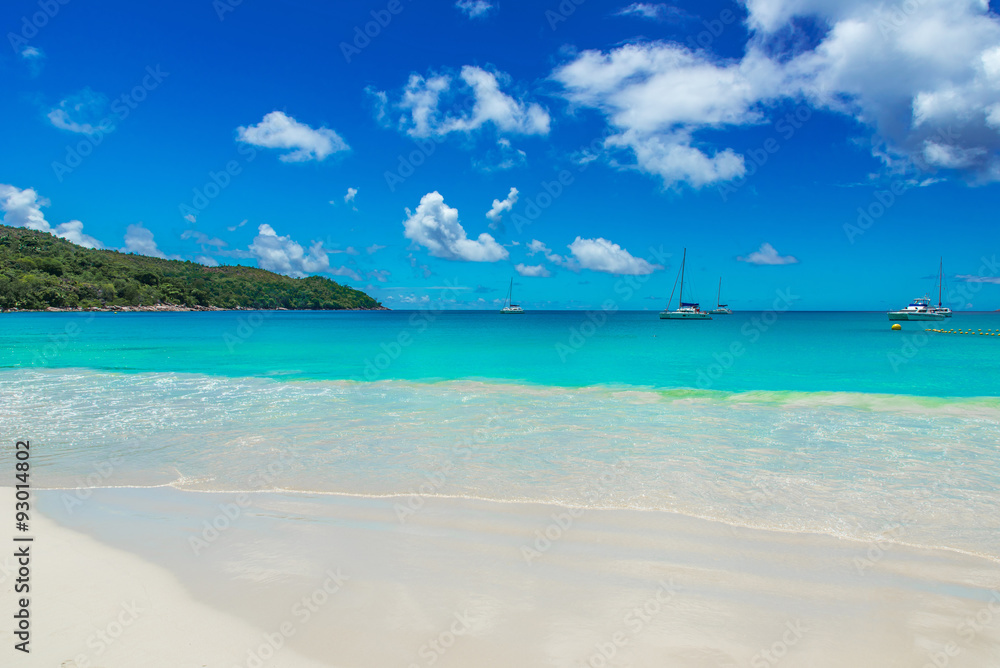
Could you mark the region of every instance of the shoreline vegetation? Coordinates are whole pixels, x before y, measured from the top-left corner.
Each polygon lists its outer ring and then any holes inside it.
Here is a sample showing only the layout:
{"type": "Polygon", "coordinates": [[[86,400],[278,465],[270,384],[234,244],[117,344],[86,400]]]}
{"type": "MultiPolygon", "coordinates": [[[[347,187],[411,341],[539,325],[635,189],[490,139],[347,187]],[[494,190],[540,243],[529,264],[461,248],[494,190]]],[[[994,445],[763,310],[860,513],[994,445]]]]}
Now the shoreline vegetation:
{"type": "Polygon", "coordinates": [[[105,249],[89,249],[45,232],[0,225],[0,312],[57,312],[61,311],[152,312],[253,310],[390,310],[365,293],[321,276],[294,278],[254,267],[231,265],[211,267],[190,261],[158,258],[105,249]]]}

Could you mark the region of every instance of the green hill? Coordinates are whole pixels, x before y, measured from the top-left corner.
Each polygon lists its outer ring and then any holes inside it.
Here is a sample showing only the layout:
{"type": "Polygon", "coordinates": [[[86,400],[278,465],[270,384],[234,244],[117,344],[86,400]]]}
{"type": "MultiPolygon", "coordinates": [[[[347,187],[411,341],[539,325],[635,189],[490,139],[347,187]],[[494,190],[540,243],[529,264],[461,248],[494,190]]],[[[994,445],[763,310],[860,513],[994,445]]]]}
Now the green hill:
{"type": "Polygon", "coordinates": [[[47,233],[0,225],[0,309],[40,310],[48,308],[133,307],[163,304],[191,307],[286,309],[379,309],[382,305],[365,293],[318,276],[297,279],[256,268],[240,266],[207,267],[190,261],[167,260],[109,250],[87,249],[47,233]]]}

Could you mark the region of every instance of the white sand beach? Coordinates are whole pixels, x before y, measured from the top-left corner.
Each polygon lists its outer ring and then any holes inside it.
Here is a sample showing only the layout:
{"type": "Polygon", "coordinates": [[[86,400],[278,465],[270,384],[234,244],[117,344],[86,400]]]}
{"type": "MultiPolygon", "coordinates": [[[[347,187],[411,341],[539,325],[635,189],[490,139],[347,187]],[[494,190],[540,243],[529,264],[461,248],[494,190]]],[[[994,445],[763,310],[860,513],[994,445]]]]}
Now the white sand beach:
{"type": "MultiPolygon", "coordinates": [[[[429,498],[413,513],[400,513],[404,499],[274,493],[228,494],[166,489],[95,489],[80,504],[67,504],[67,491],[40,491],[35,502],[45,516],[33,519],[32,654],[14,665],[117,668],[141,666],[363,666],[831,666],[991,666],[1000,664],[1000,567],[994,561],[943,550],[913,549],[887,540],[865,544],[822,536],[760,531],[659,512],[575,510],[556,506],[429,498]]],[[[4,599],[11,600],[13,577],[4,570],[4,599]]]]}

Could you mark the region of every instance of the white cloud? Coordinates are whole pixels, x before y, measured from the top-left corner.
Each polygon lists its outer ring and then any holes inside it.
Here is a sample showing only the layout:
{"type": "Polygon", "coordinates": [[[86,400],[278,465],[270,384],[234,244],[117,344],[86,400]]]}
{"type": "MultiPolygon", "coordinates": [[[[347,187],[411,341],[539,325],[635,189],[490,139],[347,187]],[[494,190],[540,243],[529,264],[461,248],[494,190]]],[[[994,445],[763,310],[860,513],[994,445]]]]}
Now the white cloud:
{"type": "Polygon", "coordinates": [[[203,251],[208,251],[209,247],[214,248],[217,250],[227,246],[228,243],[218,238],[213,238],[199,231],[188,229],[181,234],[181,238],[185,240],[190,239],[194,239],[201,246],[203,251]]]}
{"type": "Polygon", "coordinates": [[[515,269],[519,275],[526,277],[547,277],[551,276],[550,271],[543,265],[527,265],[520,263],[515,266],[515,269]]]}
{"type": "Polygon", "coordinates": [[[165,259],[169,259],[167,255],[159,249],[155,240],[153,232],[146,228],[140,223],[128,225],[124,239],[125,245],[123,252],[133,253],[165,259]]]}
{"type": "Polygon", "coordinates": [[[584,239],[578,236],[568,247],[571,253],[583,268],[611,274],[645,275],[664,268],[660,265],[652,264],[646,260],[632,256],[628,251],[617,244],[603,238],[591,239],[584,239]]]}
{"type": "Polygon", "coordinates": [[[30,60],[31,59],[37,59],[44,58],[44,53],[39,49],[33,46],[25,46],[20,52],[19,54],[22,58],[30,60]]]}
{"type": "Polygon", "coordinates": [[[214,258],[210,256],[203,255],[195,257],[195,261],[209,267],[215,267],[219,266],[219,262],[214,258]]]}
{"type": "Polygon", "coordinates": [[[657,21],[672,19],[674,20],[687,17],[687,13],[676,7],[661,3],[652,3],[634,2],[615,13],[616,16],[632,16],[645,19],[657,21]]]}
{"type": "Polygon", "coordinates": [[[327,252],[323,249],[322,242],[314,242],[307,251],[289,236],[279,236],[270,225],[262,224],[258,227],[258,234],[250,245],[249,250],[260,268],[300,279],[310,274],[327,272],[339,275],[347,275],[360,281],[360,276],[348,268],[331,269],[327,252]]]}
{"type": "Polygon", "coordinates": [[[504,200],[493,199],[492,208],[486,213],[486,217],[491,221],[489,225],[490,229],[496,229],[499,227],[503,214],[511,210],[514,204],[516,204],[518,197],[518,190],[512,186],[507,196],[504,200]]]}
{"type": "Polygon", "coordinates": [[[396,106],[404,112],[400,120],[400,129],[415,137],[442,137],[452,132],[470,133],[491,123],[501,133],[529,135],[545,135],[549,133],[550,117],[548,112],[537,103],[529,103],[503,92],[500,87],[510,85],[509,77],[503,73],[488,71],[475,66],[463,66],[458,83],[449,75],[431,75],[427,78],[415,73],[411,75],[396,106]],[[450,103],[456,108],[442,111],[441,107],[450,103]],[[470,106],[471,111],[459,112],[470,106]]]}
{"type": "Polygon", "coordinates": [[[527,253],[530,257],[538,253],[542,253],[547,260],[555,264],[576,272],[580,271],[580,265],[575,261],[564,257],[551,251],[544,243],[538,240],[532,240],[526,247],[527,253]]]}
{"type": "Polygon", "coordinates": [[[107,97],[86,88],[81,91],[62,100],[59,105],[48,112],[47,117],[54,127],[71,132],[83,134],[94,134],[98,132],[110,132],[115,129],[110,116],[104,115],[108,105],[107,97]]]}
{"type": "Polygon", "coordinates": [[[103,244],[95,238],[83,233],[83,223],[78,220],[72,220],[52,227],[45,218],[40,208],[51,205],[49,200],[39,196],[33,188],[21,189],[9,184],[0,184],[0,209],[3,213],[2,223],[9,226],[26,228],[55,235],[78,245],[90,248],[104,248],[103,244]]]}
{"type": "Polygon", "coordinates": [[[336,132],[325,127],[314,129],[279,111],[274,111],[265,115],[262,121],[256,125],[237,128],[238,140],[259,147],[281,149],[289,149],[289,152],[282,154],[279,159],[286,162],[299,162],[313,160],[321,161],[334,153],[349,150],[348,145],[336,132]]]}
{"type": "Polygon", "coordinates": [[[234,226],[230,226],[226,229],[231,232],[235,232],[238,229],[246,225],[248,221],[248,219],[244,219],[238,224],[234,226]]]}
{"type": "Polygon", "coordinates": [[[352,203],[355,199],[358,192],[358,188],[349,187],[346,194],[345,194],[343,199],[345,203],[352,203]]]}
{"type": "Polygon", "coordinates": [[[83,223],[78,220],[73,220],[57,225],[52,231],[52,233],[71,242],[86,248],[103,248],[103,244],[95,238],[83,233],[83,223]]]}
{"type": "Polygon", "coordinates": [[[365,249],[367,254],[371,255],[382,249],[387,247],[383,245],[373,244],[365,249]]]}
{"type": "Polygon", "coordinates": [[[485,16],[495,6],[486,0],[457,0],[454,6],[470,18],[473,19],[485,16]]]}
{"type": "Polygon", "coordinates": [[[609,152],[631,152],[636,168],[662,177],[666,186],[684,183],[697,187],[741,177],[746,171],[737,147],[711,146],[704,131],[780,121],[789,103],[802,103],[843,114],[870,128],[874,154],[891,169],[929,171],[952,168],[978,181],[1000,180],[1000,21],[984,0],[890,0],[878,3],[860,0],[746,0],[750,36],[741,59],[727,60],[674,43],[631,43],[606,51],[583,51],[552,73],[572,104],[599,110],[606,118],[612,132],[605,145],[609,152]],[[802,18],[812,19],[810,28],[802,28],[802,18]]]}
{"type": "Polygon", "coordinates": [[[1000,284],[1000,277],[990,276],[966,275],[956,275],[956,278],[964,282],[975,283],[981,283],[1000,284]]]}
{"type": "Polygon", "coordinates": [[[186,221],[192,224],[196,224],[196,216],[192,214],[187,214],[182,217],[186,220],[186,221]]]}
{"type": "Polygon", "coordinates": [[[793,256],[781,256],[770,243],[764,242],[757,251],[750,253],[745,257],[741,256],[737,258],[740,261],[758,265],[785,265],[798,263],[798,259],[793,256]]]}
{"type": "Polygon", "coordinates": [[[426,247],[432,256],[453,260],[484,262],[493,262],[508,258],[508,251],[498,244],[491,235],[482,232],[476,240],[469,239],[458,218],[458,210],[446,205],[441,194],[435,191],[423,196],[415,211],[406,210],[407,218],[404,222],[404,236],[420,246],[426,247]]]}

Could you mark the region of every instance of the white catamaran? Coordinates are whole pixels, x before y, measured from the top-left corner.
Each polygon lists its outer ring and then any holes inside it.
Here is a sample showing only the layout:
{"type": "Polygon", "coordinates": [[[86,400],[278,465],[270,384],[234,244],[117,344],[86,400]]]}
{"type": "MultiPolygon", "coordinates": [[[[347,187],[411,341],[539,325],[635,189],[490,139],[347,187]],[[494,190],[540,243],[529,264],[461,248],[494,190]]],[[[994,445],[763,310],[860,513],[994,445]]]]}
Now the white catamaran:
{"type": "Polygon", "coordinates": [[[659,314],[660,319],[695,320],[712,320],[711,316],[707,312],[701,311],[699,303],[687,302],[683,302],[684,273],[686,261],[686,250],[685,248],[679,276],[680,280],[680,290],[677,309],[673,311],[669,310],[673,297],[673,292],[667,304],[666,309],[659,314]]]}
{"type": "Polygon", "coordinates": [[[946,316],[942,313],[936,312],[932,306],[929,296],[920,297],[915,299],[905,308],[887,313],[889,320],[911,321],[937,321],[944,320],[946,316]]]}
{"type": "Polygon", "coordinates": [[[508,294],[505,299],[503,308],[501,309],[500,313],[505,314],[523,314],[524,310],[518,305],[511,303],[512,293],[512,287],[513,279],[511,278],[508,294]]]}
{"type": "Polygon", "coordinates": [[[733,314],[726,304],[721,304],[721,282],[722,280],[720,276],[718,292],[717,295],[717,307],[708,312],[714,314],[733,314]]]}

